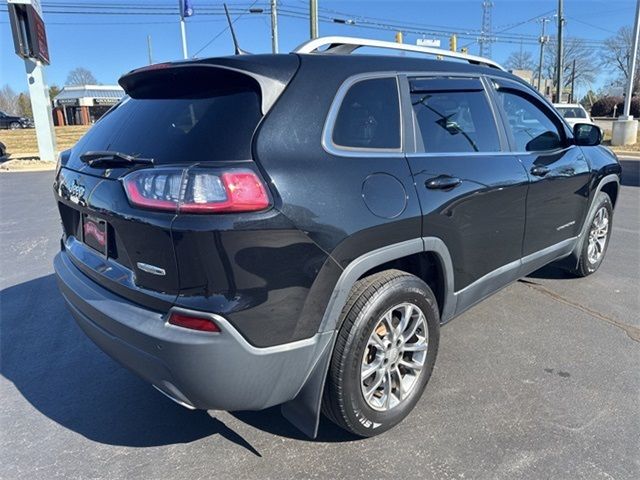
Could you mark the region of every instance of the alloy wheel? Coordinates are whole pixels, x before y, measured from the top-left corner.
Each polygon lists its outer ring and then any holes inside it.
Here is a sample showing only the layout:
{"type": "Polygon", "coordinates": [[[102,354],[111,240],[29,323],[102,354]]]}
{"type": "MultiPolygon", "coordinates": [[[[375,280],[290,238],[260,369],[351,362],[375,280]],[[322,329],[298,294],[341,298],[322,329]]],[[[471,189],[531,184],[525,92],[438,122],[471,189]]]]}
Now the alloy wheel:
{"type": "Polygon", "coordinates": [[[376,411],[389,411],[407,398],[416,386],[427,357],[428,341],[428,330],[425,316],[419,307],[411,303],[403,303],[389,309],[378,321],[370,336],[363,356],[361,368],[361,390],[367,404],[376,411]]]}
{"type": "Polygon", "coordinates": [[[592,223],[589,234],[587,252],[587,256],[590,263],[593,264],[597,263],[601,258],[604,253],[609,231],[609,214],[607,209],[603,206],[597,211],[592,223]]]}

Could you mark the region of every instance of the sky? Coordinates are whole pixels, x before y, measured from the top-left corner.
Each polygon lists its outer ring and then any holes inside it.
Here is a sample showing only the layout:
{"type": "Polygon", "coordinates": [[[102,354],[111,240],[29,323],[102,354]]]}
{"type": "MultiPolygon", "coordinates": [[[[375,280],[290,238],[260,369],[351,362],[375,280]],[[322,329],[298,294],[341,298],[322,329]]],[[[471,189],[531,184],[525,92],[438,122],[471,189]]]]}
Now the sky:
{"type": "MultiPolygon", "coordinates": [[[[64,85],[68,72],[77,66],[89,69],[101,84],[115,84],[122,73],[148,63],[147,36],[151,36],[154,62],[177,60],[182,58],[177,0],[42,0],[51,60],[45,74],[49,85],[64,85]],[[111,14],[94,13],[99,6],[109,6],[111,14]]],[[[344,35],[393,40],[396,31],[380,24],[397,24],[405,27],[404,42],[413,44],[424,35],[411,32],[415,30],[428,32],[427,38],[441,39],[443,49],[448,47],[448,33],[441,30],[456,31],[473,39],[458,39],[458,47],[467,45],[471,54],[478,54],[479,44],[474,41],[482,21],[482,0],[362,0],[342,1],[318,0],[322,20],[319,26],[320,35],[344,35]],[[334,23],[333,18],[353,20],[354,24],[334,23]]],[[[534,39],[540,35],[541,23],[537,18],[547,16],[547,33],[554,33],[556,0],[494,0],[492,11],[492,30],[510,36],[491,45],[493,59],[503,63],[513,50],[530,50],[537,62],[539,48],[534,39]]],[[[602,40],[613,35],[621,26],[633,26],[636,0],[565,0],[566,36],[583,38],[595,49],[602,40]]],[[[192,0],[195,14],[186,20],[189,55],[200,57],[228,55],[233,53],[231,37],[220,9],[222,2],[211,0],[192,0]]],[[[252,53],[266,53],[271,51],[269,0],[227,0],[241,48],[252,53]],[[248,13],[252,6],[264,9],[264,13],[248,13]]],[[[5,0],[0,0],[0,86],[7,84],[17,91],[27,90],[24,62],[15,55],[5,0]]],[[[283,12],[279,17],[280,52],[288,52],[309,38],[309,21],[304,18],[309,0],[277,0],[283,12]]],[[[591,88],[595,90],[611,82],[614,75],[603,68],[591,88]]]]}

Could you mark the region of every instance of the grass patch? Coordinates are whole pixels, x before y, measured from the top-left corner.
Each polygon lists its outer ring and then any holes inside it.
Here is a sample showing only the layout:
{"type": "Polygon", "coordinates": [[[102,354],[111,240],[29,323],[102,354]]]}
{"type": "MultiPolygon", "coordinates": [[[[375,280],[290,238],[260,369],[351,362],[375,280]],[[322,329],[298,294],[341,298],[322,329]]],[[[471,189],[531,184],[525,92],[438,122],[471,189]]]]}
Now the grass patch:
{"type": "MultiPolygon", "coordinates": [[[[16,130],[0,130],[0,141],[5,144],[8,156],[11,158],[16,156],[37,155],[38,149],[35,129],[20,129],[16,130]]],[[[58,151],[62,151],[72,147],[91,126],[64,126],[55,128],[56,139],[58,151]]]]}

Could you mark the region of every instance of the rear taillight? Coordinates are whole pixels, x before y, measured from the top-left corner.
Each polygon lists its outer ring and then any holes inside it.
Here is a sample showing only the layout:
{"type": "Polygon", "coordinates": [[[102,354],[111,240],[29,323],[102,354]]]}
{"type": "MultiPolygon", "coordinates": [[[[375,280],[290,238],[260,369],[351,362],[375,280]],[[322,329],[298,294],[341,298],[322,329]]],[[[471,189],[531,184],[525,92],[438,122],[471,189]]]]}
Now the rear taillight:
{"type": "Polygon", "coordinates": [[[270,203],[267,188],[255,172],[249,169],[223,169],[193,168],[189,169],[171,168],[154,168],[138,170],[124,177],[123,182],[127,196],[132,205],[149,209],[190,213],[212,213],[261,211],[269,207],[270,203]]]}
{"type": "Polygon", "coordinates": [[[168,322],[173,325],[188,329],[214,333],[218,333],[221,331],[218,325],[211,319],[199,317],[195,317],[179,313],[172,312],[169,318],[168,322]]]}

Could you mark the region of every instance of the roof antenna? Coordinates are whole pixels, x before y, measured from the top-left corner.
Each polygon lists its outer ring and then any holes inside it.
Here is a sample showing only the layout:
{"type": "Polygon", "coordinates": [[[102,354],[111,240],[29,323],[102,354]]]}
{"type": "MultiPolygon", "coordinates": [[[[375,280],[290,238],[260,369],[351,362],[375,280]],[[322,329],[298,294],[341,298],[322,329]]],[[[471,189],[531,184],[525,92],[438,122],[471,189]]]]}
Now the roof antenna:
{"type": "Polygon", "coordinates": [[[234,55],[242,55],[249,54],[249,52],[243,51],[239,46],[233,25],[233,23],[230,18],[230,17],[226,3],[223,4],[229,28],[232,36],[234,47],[234,55]]]}

